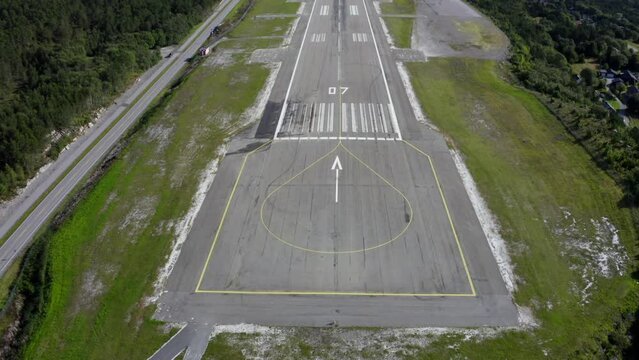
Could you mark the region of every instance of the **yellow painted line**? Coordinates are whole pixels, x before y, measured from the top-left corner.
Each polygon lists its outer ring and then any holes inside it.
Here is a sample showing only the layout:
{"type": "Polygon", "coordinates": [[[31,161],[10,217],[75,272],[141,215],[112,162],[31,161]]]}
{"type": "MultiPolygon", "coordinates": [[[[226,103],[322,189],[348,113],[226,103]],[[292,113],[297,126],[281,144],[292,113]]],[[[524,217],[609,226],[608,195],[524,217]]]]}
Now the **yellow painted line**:
{"type": "Polygon", "coordinates": [[[241,295],[299,295],[322,296],[360,296],[411,297],[473,297],[477,295],[470,293],[391,293],[369,292],[341,292],[319,291],[278,291],[258,290],[254,291],[248,290],[195,290],[196,293],[218,294],[241,295]]]}
{"type": "Polygon", "coordinates": [[[342,144],[338,143],[335,147],[326,154],[313,162],[269,193],[264,200],[260,209],[260,219],[262,224],[271,236],[283,243],[296,249],[313,253],[324,254],[353,254],[377,249],[390,244],[403,235],[411,225],[413,218],[413,210],[410,202],[405,195],[385,178],[356,156],[342,144]],[[272,232],[268,225],[264,222],[264,208],[270,197],[292,181],[307,171],[318,163],[338,150],[340,147],[364,166],[400,195],[406,202],[410,211],[409,220],[405,227],[396,235],[390,239],[374,246],[351,250],[334,251],[322,250],[318,250],[300,246],[284,239],[272,232]]]}
{"type": "MultiPolygon", "coordinates": [[[[278,240],[296,249],[315,253],[344,254],[362,252],[368,250],[373,250],[389,244],[403,235],[413,221],[413,210],[410,202],[402,192],[353,153],[345,146],[340,141],[335,147],[268,194],[261,206],[260,215],[262,224],[269,233],[278,240]],[[275,193],[281,188],[339,149],[341,148],[381,179],[389,186],[399,193],[406,201],[410,210],[410,217],[409,222],[402,232],[387,242],[365,249],[341,251],[324,251],[304,248],[286,241],[274,234],[265,224],[263,216],[264,206],[269,197],[275,193]]],[[[207,257],[206,261],[199,278],[195,293],[253,295],[311,295],[342,296],[388,296],[411,297],[473,297],[477,295],[476,291],[459,238],[456,231],[447,203],[444,193],[431,157],[412,144],[405,140],[400,140],[427,158],[434,176],[444,207],[462,262],[472,293],[386,293],[364,292],[340,292],[318,291],[279,291],[257,290],[204,290],[200,289],[205,274],[212,257],[213,252],[244,169],[249,156],[266,146],[272,143],[272,139],[247,154],[244,158],[237,177],[231,192],[207,257]]]]}
{"type": "Polygon", "coordinates": [[[210,249],[208,255],[197,284],[196,291],[198,291],[202,283],[204,276],[213,253],[214,248],[218,239],[232,201],[245,166],[249,156],[266,146],[270,144],[273,140],[270,140],[261,145],[257,148],[246,154],[244,158],[237,177],[231,192],[222,216],[220,223],[216,232],[210,249]]]}
{"type": "Polygon", "coordinates": [[[447,202],[431,157],[412,144],[405,140],[401,140],[405,143],[428,159],[431,168],[443,203],[456,244],[461,257],[462,261],[473,296],[475,296],[476,292],[475,287],[470,274],[463,250],[456,231],[447,203],[447,202]]]}

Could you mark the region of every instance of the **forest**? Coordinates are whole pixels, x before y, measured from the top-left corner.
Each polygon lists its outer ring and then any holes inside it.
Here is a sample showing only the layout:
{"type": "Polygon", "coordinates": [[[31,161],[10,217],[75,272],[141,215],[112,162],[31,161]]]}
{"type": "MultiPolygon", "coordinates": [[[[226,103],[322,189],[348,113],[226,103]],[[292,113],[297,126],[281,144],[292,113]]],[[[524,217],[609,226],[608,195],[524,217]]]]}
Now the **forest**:
{"type": "Polygon", "coordinates": [[[0,0],[0,199],[10,198],[45,162],[56,157],[60,151],[75,135],[78,128],[90,121],[98,109],[109,104],[115,95],[121,92],[141,73],[160,60],[159,48],[178,43],[205,14],[217,0],[0,0]]]}
{"type": "MultiPolygon", "coordinates": [[[[639,0],[469,0],[469,2],[491,17],[511,40],[511,63],[513,72],[521,84],[537,93],[539,97],[603,168],[621,184],[625,192],[625,205],[636,206],[639,202],[639,129],[635,123],[624,123],[618,113],[606,108],[603,99],[605,81],[595,69],[585,68],[578,74],[574,74],[570,65],[588,63],[596,66],[597,70],[611,70],[617,73],[624,71],[639,72],[639,55],[636,46],[639,42],[639,0]]],[[[627,94],[628,115],[639,116],[639,96],[627,94]]]]}

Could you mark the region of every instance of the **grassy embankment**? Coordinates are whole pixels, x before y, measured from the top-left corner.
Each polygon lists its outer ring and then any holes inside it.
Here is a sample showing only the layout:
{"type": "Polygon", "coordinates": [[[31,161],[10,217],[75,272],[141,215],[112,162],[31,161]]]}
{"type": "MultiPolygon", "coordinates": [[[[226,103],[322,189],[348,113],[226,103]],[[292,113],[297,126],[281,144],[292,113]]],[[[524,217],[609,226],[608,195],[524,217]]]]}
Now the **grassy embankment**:
{"type": "MultiPolygon", "coordinates": [[[[151,294],[158,270],[164,264],[174,238],[176,227],[189,209],[203,171],[216,156],[219,147],[240,122],[241,114],[254,102],[270,71],[265,65],[246,63],[253,49],[278,46],[282,39],[233,39],[252,35],[283,35],[294,19],[258,19],[248,16],[242,26],[208,58],[203,61],[149,113],[127,146],[49,242],[48,257],[50,284],[50,298],[40,318],[34,320],[36,327],[24,354],[25,359],[46,358],[52,354],[57,358],[72,359],[144,359],[170,336],[163,325],[151,319],[155,307],[146,305],[144,299],[151,294]]],[[[256,10],[269,8],[273,5],[294,13],[299,4],[282,4],[283,0],[257,1],[256,10]]]]}
{"type": "MultiPolygon", "coordinates": [[[[388,16],[383,18],[383,20],[386,25],[395,46],[399,48],[410,48],[414,19],[410,18],[394,17],[388,16]]],[[[382,16],[387,15],[415,15],[415,4],[414,0],[395,0],[391,3],[381,3],[382,16]]]]}
{"type": "MultiPolygon", "coordinates": [[[[470,358],[542,358],[544,350],[553,358],[571,358],[579,355],[592,356],[603,351],[602,347],[622,343],[623,326],[615,330],[626,316],[636,310],[638,286],[628,274],[633,264],[629,263],[623,275],[618,275],[611,264],[611,276],[604,276],[596,267],[598,256],[605,251],[604,245],[614,247],[611,231],[602,233],[596,226],[607,218],[617,229],[630,258],[635,258],[637,236],[631,211],[617,206],[623,195],[613,180],[597,167],[582,148],[575,143],[558,122],[531,94],[500,79],[498,66],[494,62],[465,59],[433,59],[426,63],[407,64],[415,90],[429,119],[449,137],[464,155],[466,163],[493,213],[497,216],[512,255],[519,281],[516,299],[518,304],[532,308],[540,324],[539,329],[529,332],[507,332],[493,339],[481,341],[459,341],[459,336],[444,337],[422,351],[419,358],[466,356],[470,358]],[[595,251],[586,251],[575,244],[589,244],[595,251]],[[460,342],[452,349],[447,346],[452,342],[460,342]]],[[[623,250],[615,255],[623,257],[623,250]]]]}

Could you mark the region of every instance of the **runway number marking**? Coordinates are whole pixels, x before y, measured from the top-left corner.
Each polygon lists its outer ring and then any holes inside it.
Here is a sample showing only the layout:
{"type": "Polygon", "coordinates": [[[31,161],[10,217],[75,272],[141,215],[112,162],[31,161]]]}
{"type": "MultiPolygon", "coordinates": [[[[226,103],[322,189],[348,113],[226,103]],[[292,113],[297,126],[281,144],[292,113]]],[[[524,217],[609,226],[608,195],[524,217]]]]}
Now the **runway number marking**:
{"type": "Polygon", "coordinates": [[[356,5],[350,5],[349,10],[350,8],[350,15],[357,16],[359,15],[358,6],[356,5]]]}
{"type": "MultiPolygon", "coordinates": [[[[331,95],[336,95],[337,91],[337,87],[329,87],[328,90],[328,94],[331,95]]],[[[341,96],[342,95],[343,95],[347,92],[349,88],[347,87],[340,87],[341,96]]]]}
{"type": "Polygon", "coordinates": [[[320,16],[325,16],[329,14],[329,6],[327,5],[322,5],[320,9],[320,16]]]}
{"type": "Polygon", "coordinates": [[[339,186],[338,187],[339,182],[339,171],[343,170],[342,169],[342,166],[338,155],[337,155],[331,168],[331,171],[335,171],[335,202],[338,203],[339,197],[339,190],[338,192],[339,186]]]}

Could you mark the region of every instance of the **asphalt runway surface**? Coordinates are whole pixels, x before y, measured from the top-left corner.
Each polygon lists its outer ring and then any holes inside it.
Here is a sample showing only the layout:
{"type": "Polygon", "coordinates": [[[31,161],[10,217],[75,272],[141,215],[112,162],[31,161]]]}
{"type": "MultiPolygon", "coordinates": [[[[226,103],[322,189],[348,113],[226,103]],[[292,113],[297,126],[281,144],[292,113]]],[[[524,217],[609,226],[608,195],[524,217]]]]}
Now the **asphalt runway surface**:
{"type": "Polygon", "coordinates": [[[208,38],[211,27],[218,26],[239,0],[222,0],[215,11],[183,44],[173,51],[173,57],[166,59],[144,76],[144,81],[123,95],[113,107],[106,111],[99,124],[78,141],[74,143],[42,174],[26,189],[25,194],[20,195],[23,199],[12,206],[0,219],[0,237],[11,234],[0,248],[0,277],[4,274],[10,266],[26,248],[43,225],[47,222],[57,209],[113,147],[147,109],[155,98],[173,81],[208,38]],[[16,229],[9,233],[15,225],[35,205],[33,210],[16,229]],[[47,193],[52,185],[56,186],[47,193]]]}
{"type": "Polygon", "coordinates": [[[267,325],[324,326],[509,326],[517,324],[517,312],[506,287],[443,137],[416,120],[372,2],[361,0],[308,1],[282,65],[262,120],[253,130],[234,139],[190,232],[158,305],[157,317],[164,321],[221,324],[252,323],[267,325]]]}

